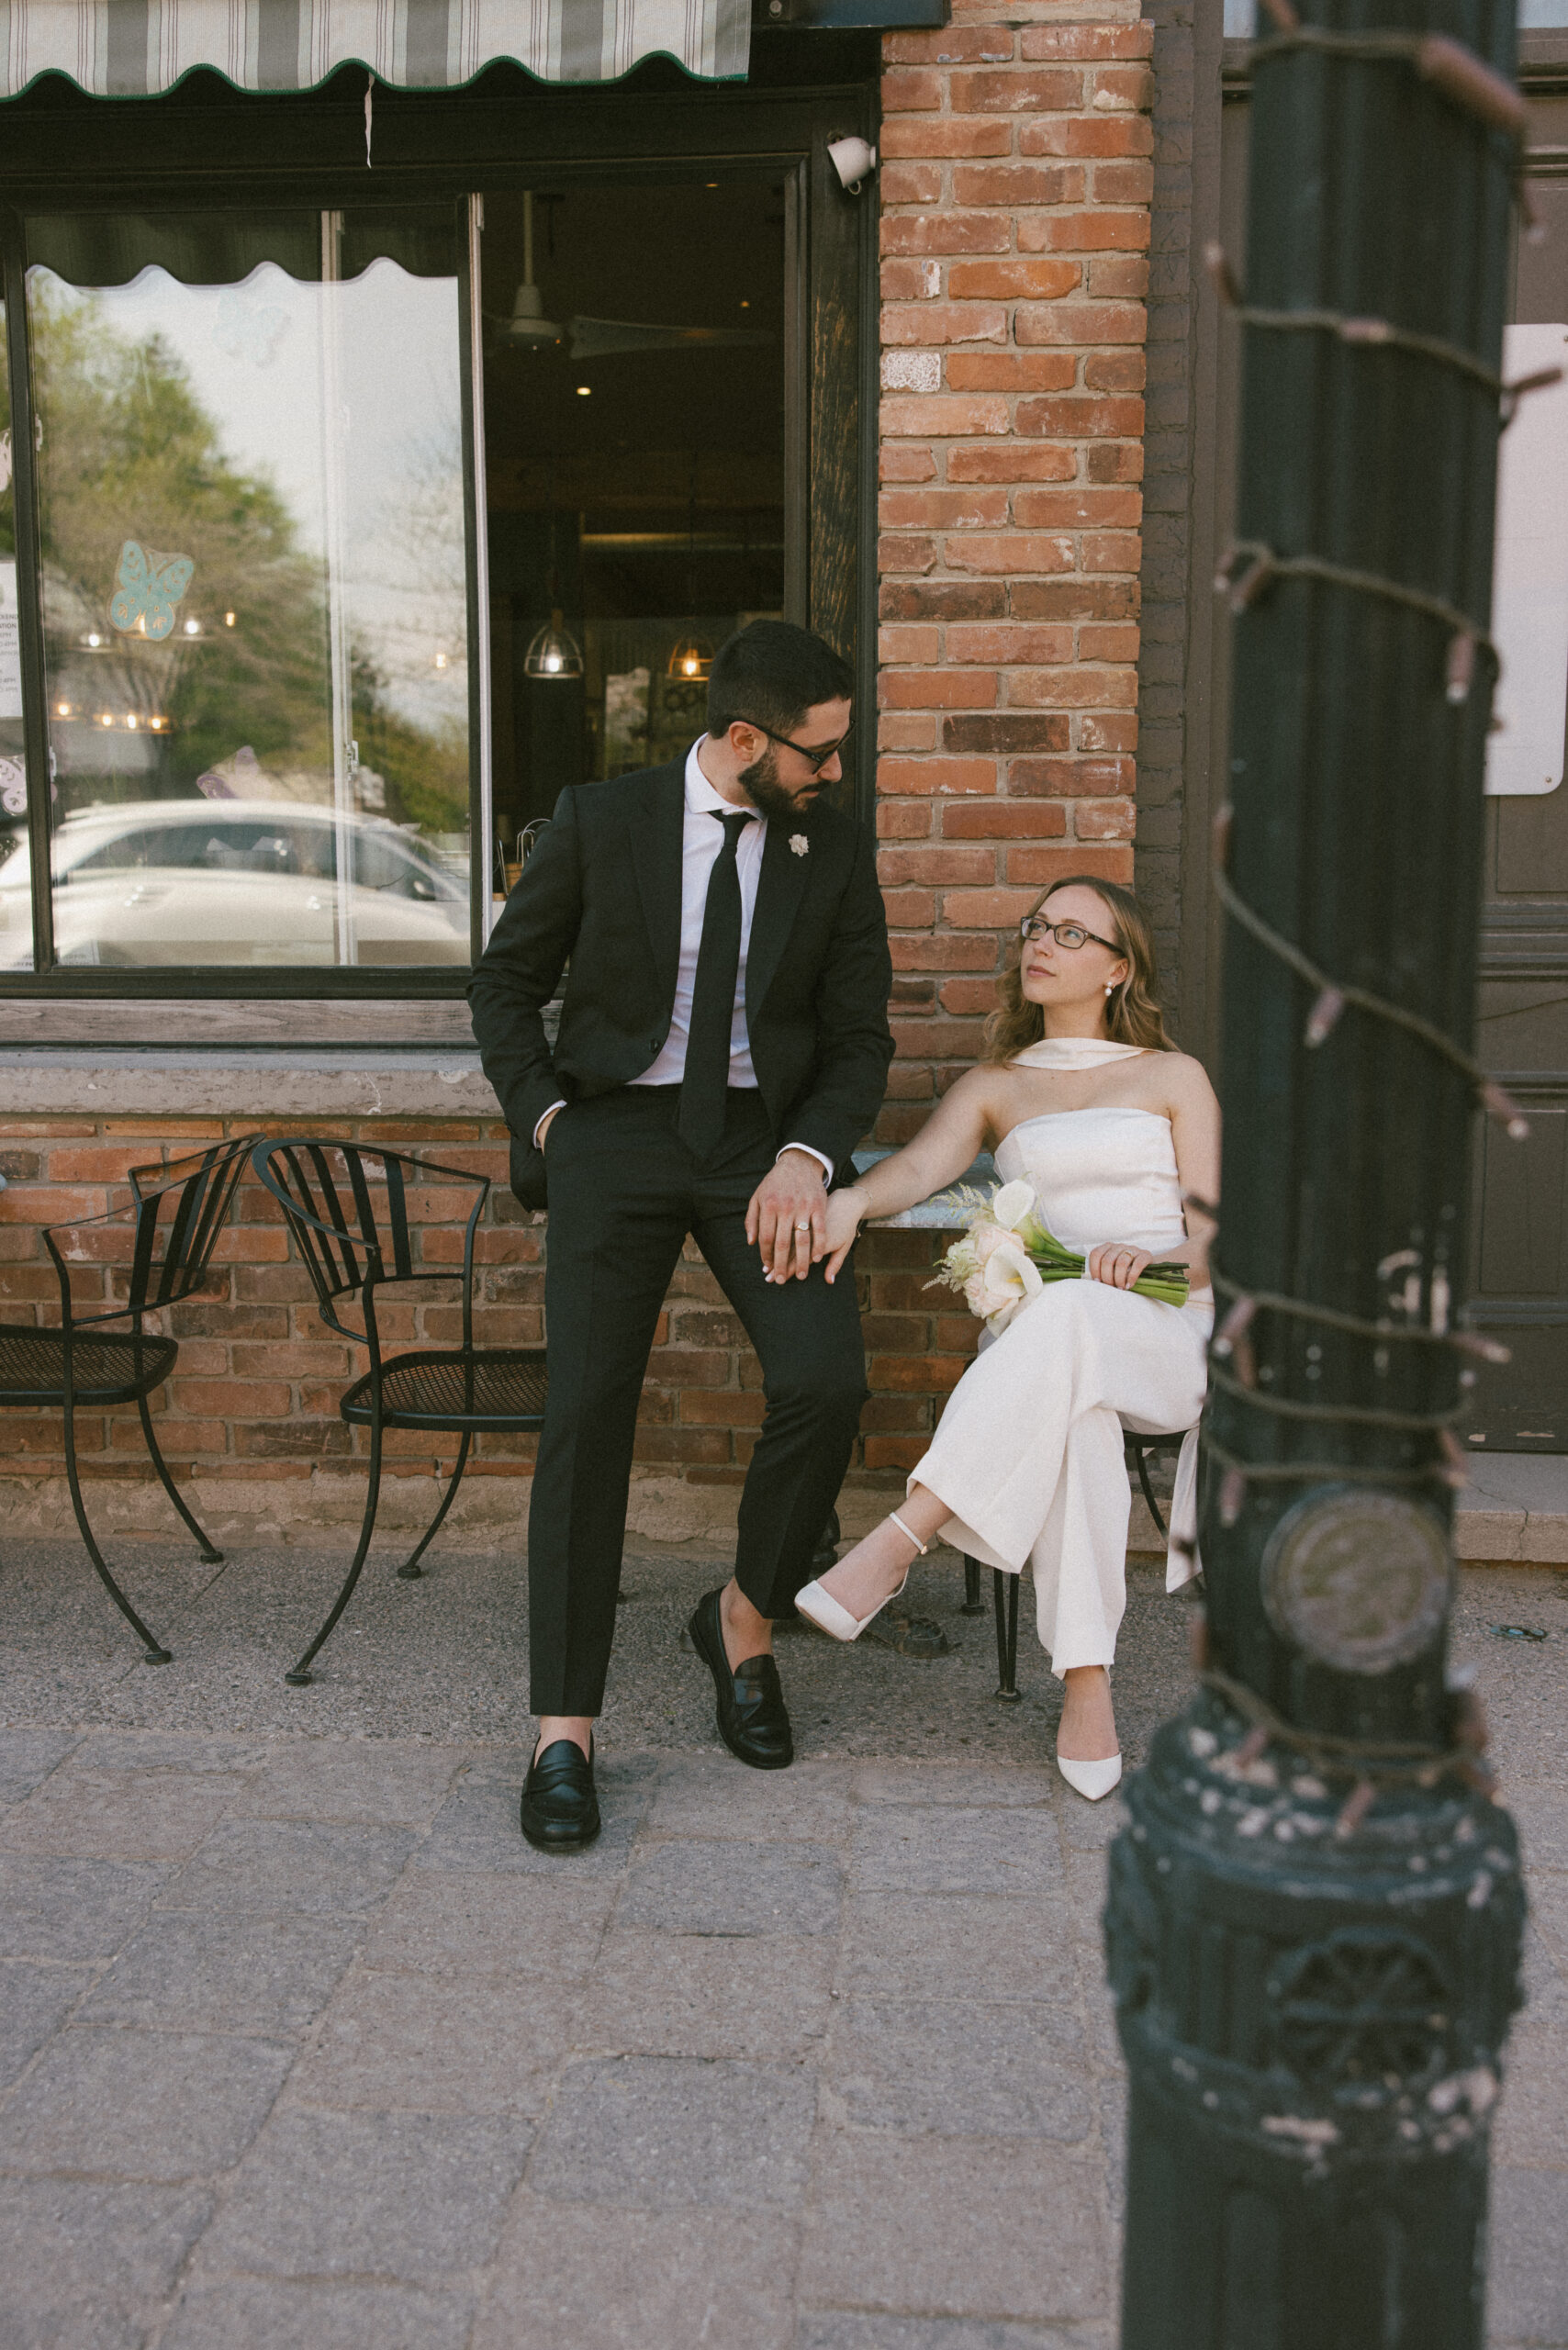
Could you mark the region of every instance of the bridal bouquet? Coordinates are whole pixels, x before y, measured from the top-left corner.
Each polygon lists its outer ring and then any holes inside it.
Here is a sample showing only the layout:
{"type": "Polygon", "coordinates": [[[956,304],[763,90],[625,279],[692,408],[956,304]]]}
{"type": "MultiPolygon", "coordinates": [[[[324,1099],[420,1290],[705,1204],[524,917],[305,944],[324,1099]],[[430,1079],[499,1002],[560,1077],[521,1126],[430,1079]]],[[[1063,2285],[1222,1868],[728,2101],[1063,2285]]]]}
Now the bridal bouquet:
{"type": "MultiPolygon", "coordinates": [[[[934,1282],[962,1293],[971,1311],[997,1334],[1051,1281],[1082,1279],[1086,1259],[1059,1242],[1038,1217],[1036,1195],[1028,1183],[1016,1180],[1002,1186],[989,1202],[976,1191],[958,1194],[964,1205],[977,1210],[962,1237],[946,1250],[934,1282]]],[[[1151,1263],[1131,1287],[1140,1295],[1179,1306],[1186,1304],[1189,1283],[1188,1269],[1179,1264],[1151,1263]]]]}

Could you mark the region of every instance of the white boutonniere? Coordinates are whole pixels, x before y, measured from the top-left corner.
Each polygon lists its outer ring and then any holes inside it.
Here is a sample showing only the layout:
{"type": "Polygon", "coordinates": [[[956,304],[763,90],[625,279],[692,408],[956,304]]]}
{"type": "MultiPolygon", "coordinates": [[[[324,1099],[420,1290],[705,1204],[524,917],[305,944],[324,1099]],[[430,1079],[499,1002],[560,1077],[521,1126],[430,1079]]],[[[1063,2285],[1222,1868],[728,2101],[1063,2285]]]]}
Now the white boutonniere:
{"type": "Polygon", "coordinates": [[[790,845],[792,853],[799,856],[806,856],[809,852],[809,842],[806,835],[798,833],[790,836],[790,845]]]}

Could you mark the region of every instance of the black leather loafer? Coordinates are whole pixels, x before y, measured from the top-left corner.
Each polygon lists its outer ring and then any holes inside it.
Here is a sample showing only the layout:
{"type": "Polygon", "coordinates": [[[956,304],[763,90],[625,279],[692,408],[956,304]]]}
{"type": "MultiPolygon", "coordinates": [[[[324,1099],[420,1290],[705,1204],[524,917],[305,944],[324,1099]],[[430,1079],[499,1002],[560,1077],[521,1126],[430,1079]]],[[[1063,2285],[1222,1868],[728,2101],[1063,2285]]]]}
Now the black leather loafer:
{"type": "Polygon", "coordinates": [[[782,1769],[793,1761],[792,1732],[774,1658],[765,1654],[747,1659],[732,1671],[725,1651],[721,1614],[721,1591],[715,1590],[701,1599],[688,1626],[693,1647],[711,1670],[715,1684],[717,1729],[727,1748],[741,1761],[757,1769],[782,1769]]]}
{"type": "Polygon", "coordinates": [[[600,1832],[600,1818],[591,1761],[570,1739],[561,1739],[533,1756],[521,1793],[521,1825],[525,1838],[539,1850],[553,1852],[572,1851],[589,1845],[600,1832]]]}

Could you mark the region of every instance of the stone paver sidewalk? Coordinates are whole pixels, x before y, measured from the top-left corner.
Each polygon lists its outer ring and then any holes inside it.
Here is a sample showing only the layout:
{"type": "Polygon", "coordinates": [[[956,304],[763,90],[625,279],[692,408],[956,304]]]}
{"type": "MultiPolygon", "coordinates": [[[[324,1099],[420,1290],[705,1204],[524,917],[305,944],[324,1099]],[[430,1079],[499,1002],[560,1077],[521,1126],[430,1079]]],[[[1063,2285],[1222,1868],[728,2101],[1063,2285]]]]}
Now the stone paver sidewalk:
{"type": "MultiPolygon", "coordinates": [[[[152,1673],[119,1636],[73,1546],[42,1543],[4,1558],[6,1721],[0,1762],[0,2343],[15,2350],[1058,2350],[1114,2343],[1121,2078],[1101,1971],[1098,1915],[1111,1810],[1079,1803],[1047,1767],[1057,1700],[1036,1648],[1021,1658],[1022,1703],[997,1706],[989,1623],[961,1620],[951,1567],[926,1566],[918,1597],[963,1645],[930,1664],[798,1636],[779,1644],[803,1760],[788,1774],[748,1774],[716,1745],[705,1675],[678,1647],[681,1617],[722,1570],[699,1557],[632,1561],[601,1768],[606,1834],[588,1855],[546,1861],[518,1836],[516,1797],[527,1742],[516,1561],[455,1556],[412,1587],[374,1564],[314,1690],[286,1691],[278,1677],[336,1562],[292,1550],[198,1571],[172,1550],[129,1550],[127,1573],[177,1660],[152,1673]]],[[[1481,1662],[1512,1799],[1533,1861],[1532,2007],[1518,2033],[1497,2147],[1494,2343],[1568,2344],[1568,1578],[1506,1570],[1467,1576],[1458,1648],[1481,1662]],[[1544,1644],[1490,1638],[1498,1620],[1547,1629],[1544,1644]]],[[[1137,1574],[1116,1678],[1130,1751],[1185,1691],[1185,1610],[1137,1574]]]]}

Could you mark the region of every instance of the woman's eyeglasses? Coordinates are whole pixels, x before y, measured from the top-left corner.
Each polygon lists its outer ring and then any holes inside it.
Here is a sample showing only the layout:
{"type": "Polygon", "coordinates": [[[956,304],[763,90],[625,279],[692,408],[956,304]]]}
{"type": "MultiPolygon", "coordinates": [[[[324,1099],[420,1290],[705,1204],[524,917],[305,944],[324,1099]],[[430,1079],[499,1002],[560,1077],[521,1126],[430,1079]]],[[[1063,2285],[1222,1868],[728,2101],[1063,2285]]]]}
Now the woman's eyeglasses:
{"type": "Polygon", "coordinates": [[[1114,943],[1089,931],[1079,923],[1069,922],[1054,924],[1037,914],[1021,919],[1019,926],[1021,937],[1025,944],[1040,944],[1049,936],[1059,948],[1071,952],[1077,951],[1092,941],[1106,947],[1113,953],[1121,954],[1125,951],[1114,943]]]}
{"type": "Polygon", "coordinates": [[[819,773],[829,761],[843,751],[853,732],[853,727],[847,728],[843,735],[831,744],[820,749],[801,745],[790,738],[776,733],[756,721],[746,721],[771,742],[791,749],[806,761],[813,773],[819,773]]]}

